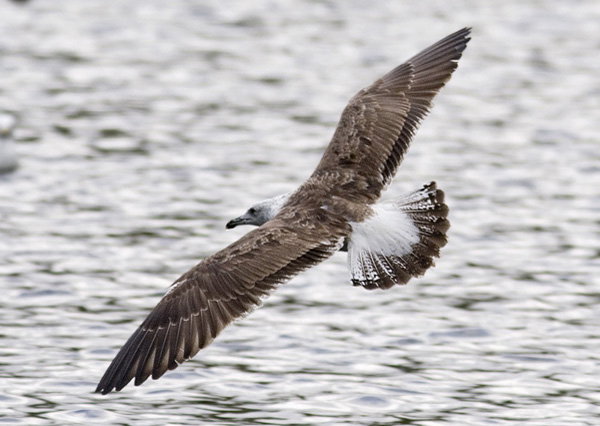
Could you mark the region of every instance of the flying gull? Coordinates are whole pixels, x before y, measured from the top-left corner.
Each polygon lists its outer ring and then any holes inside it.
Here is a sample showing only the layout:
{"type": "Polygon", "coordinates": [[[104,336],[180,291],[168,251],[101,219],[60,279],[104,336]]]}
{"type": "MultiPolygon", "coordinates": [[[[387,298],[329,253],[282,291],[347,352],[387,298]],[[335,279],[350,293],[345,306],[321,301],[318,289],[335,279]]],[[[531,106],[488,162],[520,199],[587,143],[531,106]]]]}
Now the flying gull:
{"type": "Polygon", "coordinates": [[[420,123],[432,107],[432,99],[450,78],[469,40],[470,28],[465,28],[439,41],[396,68],[354,96],[344,110],[332,139],[315,171],[296,191],[256,204],[243,215],[229,222],[227,228],[248,224],[260,226],[224,249],[202,261],[175,281],[159,303],[120,350],[99,382],[96,391],[103,394],[120,390],[133,379],[138,386],[150,377],[157,379],[209,345],[228,324],[250,312],[280,284],[342,250],[347,250],[351,280],[354,285],[372,289],[386,289],[423,274],[446,243],[446,232],[449,226],[443,192],[433,182],[399,199],[379,204],[375,203],[394,176],[420,123]]]}

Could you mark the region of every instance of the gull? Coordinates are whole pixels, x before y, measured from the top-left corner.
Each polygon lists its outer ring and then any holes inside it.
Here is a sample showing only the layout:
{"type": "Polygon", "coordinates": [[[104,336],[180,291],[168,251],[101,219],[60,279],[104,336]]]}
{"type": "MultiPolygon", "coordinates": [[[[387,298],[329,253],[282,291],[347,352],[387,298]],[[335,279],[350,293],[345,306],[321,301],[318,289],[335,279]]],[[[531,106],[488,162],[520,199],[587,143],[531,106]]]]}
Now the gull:
{"type": "Polygon", "coordinates": [[[208,346],[228,324],[252,311],[279,285],[301,272],[321,262],[340,250],[347,251],[351,283],[369,289],[387,289],[424,274],[447,241],[446,232],[449,226],[443,192],[432,182],[405,196],[384,203],[375,203],[393,178],[419,125],[432,107],[432,100],[450,78],[469,40],[470,28],[464,28],[444,38],[397,67],[354,96],[344,110],[332,139],[312,175],[295,191],[258,203],[241,216],[228,222],[227,229],[245,224],[258,226],[227,247],[205,259],[178,278],[117,354],[98,384],[96,391],[103,394],[122,390],[132,379],[137,387],[149,378],[157,379],[208,346]]]}
{"type": "Polygon", "coordinates": [[[13,115],[5,114],[0,114],[0,174],[11,172],[15,170],[18,166],[17,157],[12,137],[12,133],[16,124],[16,120],[13,115]]]}

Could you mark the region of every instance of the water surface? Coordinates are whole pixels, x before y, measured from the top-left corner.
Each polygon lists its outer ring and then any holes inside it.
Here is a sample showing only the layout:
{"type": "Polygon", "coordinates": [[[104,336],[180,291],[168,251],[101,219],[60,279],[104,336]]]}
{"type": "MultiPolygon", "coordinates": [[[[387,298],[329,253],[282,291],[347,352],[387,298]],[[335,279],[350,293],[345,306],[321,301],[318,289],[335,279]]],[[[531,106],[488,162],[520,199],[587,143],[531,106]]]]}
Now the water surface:
{"type": "Polygon", "coordinates": [[[0,269],[1,307],[0,421],[9,424],[44,425],[84,424],[157,425],[310,425],[595,425],[600,421],[600,261],[600,156],[598,146],[600,107],[600,4],[593,1],[415,2],[251,1],[62,1],[60,6],[39,0],[21,4],[0,2],[0,111],[18,114],[17,147],[21,168],[0,178],[0,269]],[[240,237],[247,229],[223,230],[226,221],[243,212],[251,203],[297,187],[315,167],[346,102],[356,91],[439,38],[467,25],[474,27],[473,38],[449,86],[440,95],[385,197],[391,198],[435,179],[445,191],[451,210],[450,240],[435,268],[405,287],[371,293],[350,286],[343,253],[282,286],[258,311],[225,330],[212,346],[160,380],[103,397],[92,392],[110,360],[175,278],[198,261],[240,237]]]}

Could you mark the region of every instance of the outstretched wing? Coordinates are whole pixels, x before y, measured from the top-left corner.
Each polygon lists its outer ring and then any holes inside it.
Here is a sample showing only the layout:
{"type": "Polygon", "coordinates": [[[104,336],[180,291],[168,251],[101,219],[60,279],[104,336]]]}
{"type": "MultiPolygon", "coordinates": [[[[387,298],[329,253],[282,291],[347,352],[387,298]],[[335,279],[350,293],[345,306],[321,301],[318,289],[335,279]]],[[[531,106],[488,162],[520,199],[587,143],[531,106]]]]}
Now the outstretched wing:
{"type": "Polygon", "coordinates": [[[201,349],[209,345],[216,336],[232,321],[248,313],[260,304],[261,298],[267,295],[278,285],[305,269],[320,262],[338,250],[348,230],[346,223],[313,223],[303,226],[277,218],[247,234],[227,248],[204,260],[177,280],[146,319],[123,346],[99,382],[96,391],[105,394],[113,390],[120,390],[135,377],[135,385],[142,384],[151,374],[154,380],[192,357],[201,349]]]}
{"type": "Polygon", "coordinates": [[[344,197],[353,197],[362,202],[374,203],[394,176],[420,123],[432,107],[432,100],[450,78],[469,40],[470,28],[465,28],[439,41],[399,66],[353,97],[343,112],[334,136],[312,177],[332,182],[332,193],[344,197]]]}

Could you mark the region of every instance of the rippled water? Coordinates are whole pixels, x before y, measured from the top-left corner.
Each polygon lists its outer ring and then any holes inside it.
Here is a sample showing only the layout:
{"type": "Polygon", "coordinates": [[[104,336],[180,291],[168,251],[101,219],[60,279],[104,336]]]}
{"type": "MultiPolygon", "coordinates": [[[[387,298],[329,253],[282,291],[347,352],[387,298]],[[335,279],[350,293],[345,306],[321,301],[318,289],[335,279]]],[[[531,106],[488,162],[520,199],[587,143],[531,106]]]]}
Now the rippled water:
{"type": "Polygon", "coordinates": [[[597,139],[600,132],[600,3],[593,1],[418,2],[320,1],[63,1],[58,4],[36,0],[25,3],[0,2],[0,112],[16,113],[21,119],[15,135],[21,168],[0,178],[0,284],[3,295],[1,311],[0,422],[10,424],[263,425],[480,425],[485,424],[600,425],[600,152],[597,139]],[[241,236],[247,228],[226,232],[223,225],[255,201],[295,188],[314,168],[350,95],[433,41],[466,25],[474,26],[473,38],[454,77],[418,135],[387,197],[395,196],[435,179],[446,192],[451,209],[451,238],[435,268],[406,287],[376,293],[350,287],[342,253],[284,285],[252,315],[228,328],[210,348],[160,380],[103,397],[92,392],[108,363],[174,278],[201,259],[241,236]]]}

